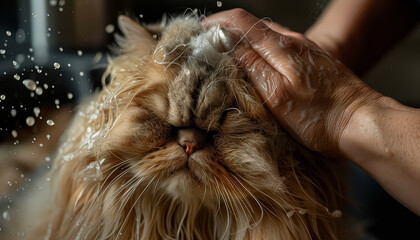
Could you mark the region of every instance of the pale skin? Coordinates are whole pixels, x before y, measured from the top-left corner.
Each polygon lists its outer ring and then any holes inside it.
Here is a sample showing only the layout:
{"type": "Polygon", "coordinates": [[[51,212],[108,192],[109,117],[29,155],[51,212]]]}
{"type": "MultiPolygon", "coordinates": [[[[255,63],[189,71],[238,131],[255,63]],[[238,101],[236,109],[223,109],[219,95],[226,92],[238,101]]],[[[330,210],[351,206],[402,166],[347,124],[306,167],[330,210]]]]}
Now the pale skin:
{"type": "MultiPolygon", "coordinates": [[[[293,32],[279,25],[266,20],[262,21],[242,9],[236,9],[217,13],[204,20],[205,26],[219,24],[225,27],[227,33],[235,42],[227,47],[238,59],[238,63],[253,83],[270,111],[291,135],[311,149],[332,156],[346,159],[358,165],[368,173],[391,195],[416,214],[420,216],[420,110],[405,106],[394,100],[383,95],[369,87],[336,58],[362,73],[384,51],[402,37],[392,37],[368,52],[373,56],[357,60],[367,48],[363,41],[348,43],[354,39],[353,34],[360,34],[360,37],[372,37],[369,31],[353,29],[374,10],[371,5],[379,0],[364,1],[360,0],[336,0],[329,7],[317,23],[308,31],[307,36],[293,32]],[[345,11],[352,17],[331,21],[341,15],[334,11],[345,11]]],[[[378,37],[387,32],[378,30],[378,37]]],[[[409,30],[411,26],[406,26],[405,33],[409,30]]]]}

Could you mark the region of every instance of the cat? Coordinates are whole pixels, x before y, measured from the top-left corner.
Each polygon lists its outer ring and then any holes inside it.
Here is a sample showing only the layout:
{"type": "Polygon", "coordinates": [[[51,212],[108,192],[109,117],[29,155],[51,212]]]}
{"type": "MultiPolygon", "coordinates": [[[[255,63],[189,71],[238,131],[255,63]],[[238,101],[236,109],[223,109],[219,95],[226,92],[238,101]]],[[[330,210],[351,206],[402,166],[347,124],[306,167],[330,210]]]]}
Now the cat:
{"type": "Polygon", "coordinates": [[[218,25],[206,30],[198,17],[186,16],[172,18],[155,36],[145,27],[125,16],[120,16],[118,20],[122,35],[116,37],[118,55],[109,59],[109,65],[103,77],[103,89],[80,107],[57,154],[51,175],[53,201],[42,225],[31,235],[31,239],[75,239],[197,239],[201,240],[212,239],[345,239],[343,232],[345,221],[341,216],[343,183],[341,175],[341,163],[310,151],[291,138],[278,124],[264,106],[256,91],[237,67],[236,61],[225,49],[230,40],[226,31],[218,25]]]}

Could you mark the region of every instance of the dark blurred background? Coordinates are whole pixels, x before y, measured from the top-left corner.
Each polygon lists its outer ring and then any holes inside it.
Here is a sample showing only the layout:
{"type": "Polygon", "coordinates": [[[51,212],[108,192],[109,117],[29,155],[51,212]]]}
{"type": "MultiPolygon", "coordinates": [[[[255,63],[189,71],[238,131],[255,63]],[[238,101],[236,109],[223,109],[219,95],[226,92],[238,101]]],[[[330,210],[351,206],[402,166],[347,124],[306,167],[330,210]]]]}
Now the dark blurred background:
{"type": "MultiPolygon", "coordinates": [[[[10,161],[16,161],[12,167],[4,167],[0,172],[0,213],[11,206],[10,196],[21,187],[21,183],[29,180],[21,174],[30,174],[30,170],[39,163],[49,167],[50,152],[54,150],[55,144],[68,123],[72,110],[78,101],[100,87],[101,74],[105,66],[108,46],[112,44],[113,34],[117,32],[116,19],[119,14],[126,14],[136,18],[142,22],[155,22],[162,18],[163,13],[182,14],[188,8],[193,9],[197,8],[200,13],[207,15],[222,10],[241,7],[261,18],[267,17],[295,31],[304,32],[317,18],[327,4],[327,0],[277,0],[244,0],[240,1],[228,0],[217,1],[199,0],[130,1],[126,0],[113,1],[89,0],[3,0],[0,6],[0,167],[10,165],[10,161]],[[47,119],[55,120],[55,130],[45,124],[47,119]],[[35,85],[26,86],[22,83],[26,79],[32,79],[35,85]],[[38,135],[44,134],[42,141],[38,135]]],[[[391,198],[371,179],[357,167],[352,166],[354,205],[350,213],[357,216],[356,221],[366,232],[364,239],[420,239],[420,234],[417,229],[420,224],[420,218],[407,210],[391,198]]],[[[394,98],[405,104],[416,107],[420,106],[420,30],[418,26],[403,42],[393,49],[372,69],[362,78],[371,86],[386,95],[394,98]]],[[[2,221],[8,220],[4,213],[0,215],[0,230],[2,221]]]]}

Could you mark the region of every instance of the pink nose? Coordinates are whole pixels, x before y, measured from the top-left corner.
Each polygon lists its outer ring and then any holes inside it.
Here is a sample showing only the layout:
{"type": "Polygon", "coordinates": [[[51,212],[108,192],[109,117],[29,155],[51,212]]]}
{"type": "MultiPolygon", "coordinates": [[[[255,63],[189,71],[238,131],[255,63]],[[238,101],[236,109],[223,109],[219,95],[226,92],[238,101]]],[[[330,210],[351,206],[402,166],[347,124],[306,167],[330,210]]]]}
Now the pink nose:
{"type": "Polygon", "coordinates": [[[178,144],[184,148],[186,154],[189,156],[195,152],[196,151],[204,147],[206,143],[206,132],[196,128],[183,128],[178,130],[178,134],[177,139],[178,144]]]}
{"type": "Polygon", "coordinates": [[[181,146],[185,149],[185,151],[189,157],[195,150],[197,150],[199,147],[197,143],[189,142],[183,142],[181,146]]]}

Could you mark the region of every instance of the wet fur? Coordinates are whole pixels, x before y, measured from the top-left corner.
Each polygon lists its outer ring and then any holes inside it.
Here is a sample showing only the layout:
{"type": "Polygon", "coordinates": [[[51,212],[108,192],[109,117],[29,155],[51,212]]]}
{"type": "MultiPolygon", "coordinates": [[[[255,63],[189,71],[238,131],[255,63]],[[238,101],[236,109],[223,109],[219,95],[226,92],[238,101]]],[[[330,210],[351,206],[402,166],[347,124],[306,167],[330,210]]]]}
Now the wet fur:
{"type": "Polygon", "coordinates": [[[37,230],[40,239],[47,235],[52,239],[245,239],[344,239],[341,233],[343,220],[332,216],[331,212],[341,207],[340,163],[315,154],[298,144],[283,131],[264,107],[254,88],[240,75],[233,58],[223,51],[219,27],[205,30],[196,17],[182,17],[174,19],[164,27],[158,39],[154,39],[146,29],[124,16],[118,20],[124,36],[117,38],[119,55],[111,59],[103,81],[110,81],[98,94],[81,106],[68,132],[67,140],[62,144],[54,164],[52,179],[54,199],[44,225],[37,230]],[[186,155],[183,148],[176,142],[177,129],[192,126],[208,132],[209,143],[189,158],[189,169],[185,170],[186,155]]]}

